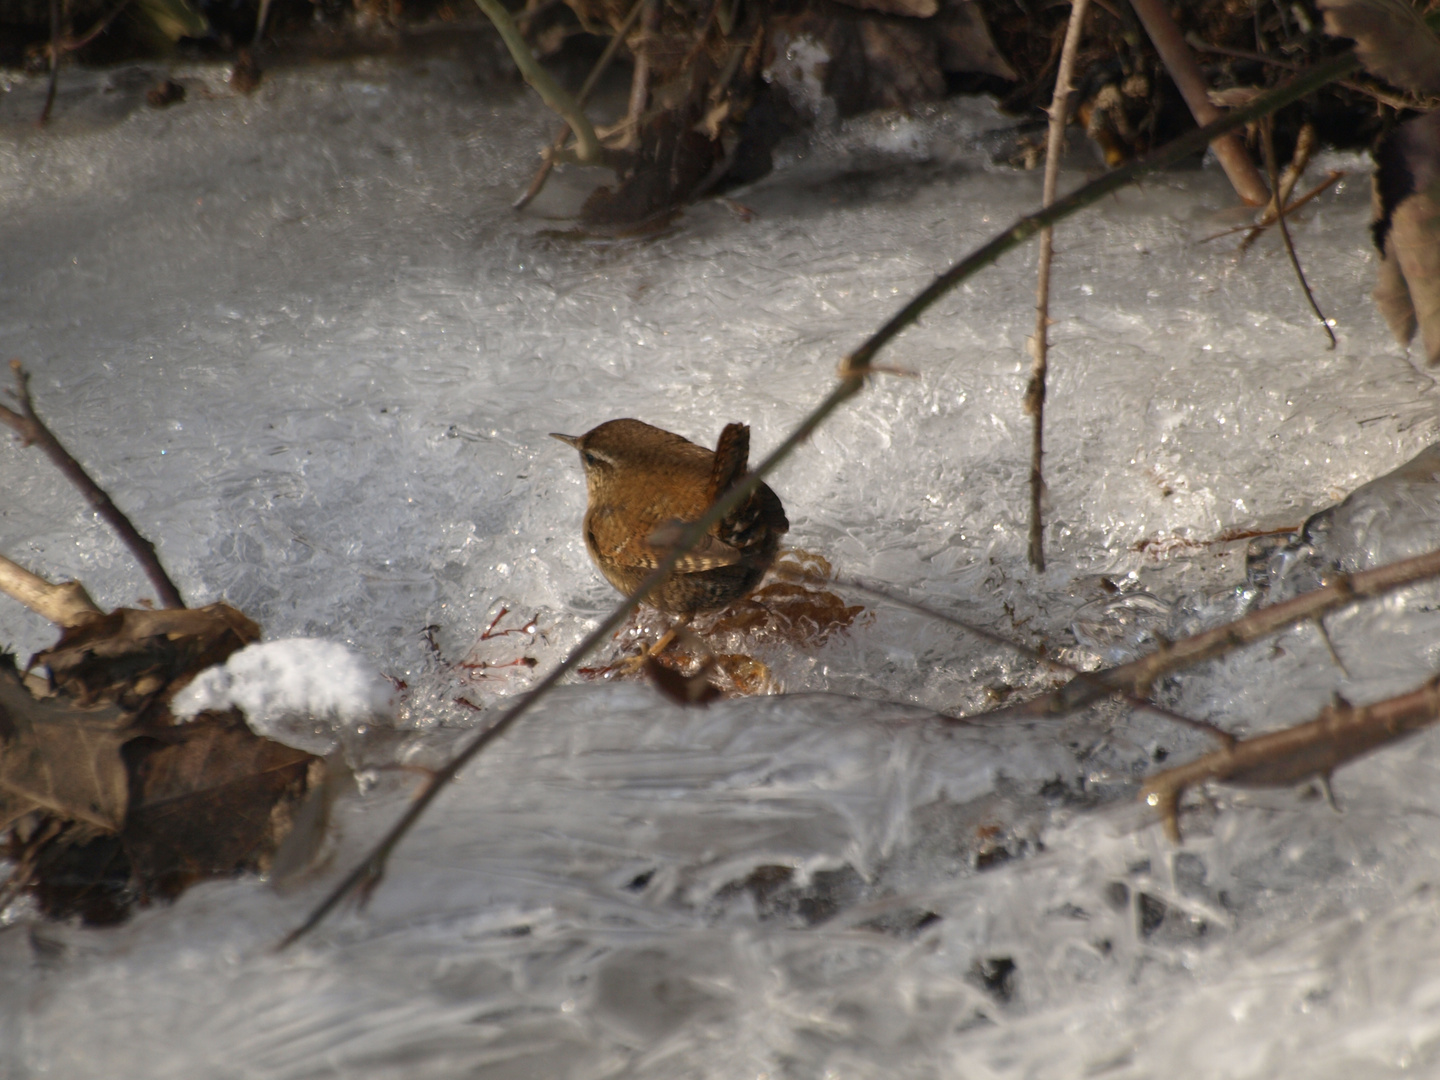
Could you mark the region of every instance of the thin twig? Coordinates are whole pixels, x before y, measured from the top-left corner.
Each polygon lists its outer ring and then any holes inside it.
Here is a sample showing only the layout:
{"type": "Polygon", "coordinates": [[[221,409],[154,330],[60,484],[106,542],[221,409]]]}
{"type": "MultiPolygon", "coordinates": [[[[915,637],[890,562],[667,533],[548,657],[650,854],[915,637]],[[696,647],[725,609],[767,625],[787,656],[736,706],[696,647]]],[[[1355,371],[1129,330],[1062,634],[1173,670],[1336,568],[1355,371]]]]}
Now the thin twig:
{"type": "MultiPolygon", "coordinates": [[[[896,594],[852,579],[838,577],[833,579],[833,584],[891,602],[914,612],[958,628],[1056,672],[1082,677],[1087,673],[1071,665],[1052,657],[1041,647],[1029,647],[997,633],[896,594]]],[[[1110,693],[1135,708],[1201,732],[1215,739],[1225,746],[1233,745],[1236,740],[1232,734],[1211,723],[1181,714],[1120,688],[1110,693]]],[[[972,723],[974,718],[953,718],[960,723],[972,723]]]]}
{"type": "Polygon", "coordinates": [[[125,9],[131,0],[122,0],[107,14],[100,18],[85,34],[78,38],[66,37],[61,41],[61,51],[66,52],[73,52],[85,47],[101,35],[109,26],[125,9]]]}
{"type": "MultiPolygon", "coordinates": [[[[576,96],[576,104],[581,107],[585,105],[595,86],[611,62],[644,8],[647,0],[636,0],[625,19],[608,42],[576,96]]],[[[572,129],[567,121],[562,127],[544,156],[543,161],[526,190],[511,208],[522,211],[542,190],[555,164],[555,156],[563,149],[572,129]]]]}
{"type": "Polygon", "coordinates": [[[626,116],[621,122],[620,129],[624,134],[620,142],[620,147],[628,147],[640,141],[640,130],[650,98],[653,65],[651,55],[657,39],[661,15],[658,0],[647,0],[643,7],[641,32],[638,46],[632,49],[634,60],[630,92],[626,116]]]}
{"type": "Polygon", "coordinates": [[[526,82],[537,91],[545,103],[566,120],[576,135],[578,161],[588,164],[600,164],[604,157],[593,127],[577,103],[539,63],[504,6],[497,0],[474,0],[496,28],[526,82]]]}
{"type": "MultiPolygon", "coordinates": [[[[1131,0],[1132,6],[1195,119],[1200,125],[1209,125],[1222,114],[1208,98],[1209,89],[1197,62],[1163,0],[1131,0]]],[[[1240,140],[1231,134],[1214,140],[1211,147],[1240,198],[1253,206],[1263,205],[1269,196],[1264,183],[1240,140]]]]}
{"type": "MultiPolygon", "coordinates": [[[[1325,179],[1304,195],[1288,204],[1284,210],[1287,215],[1291,214],[1326,191],[1348,174],[1342,170],[1330,170],[1325,179]]],[[[1203,238],[1197,243],[1208,243],[1241,232],[1249,233],[1259,229],[1263,229],[1274,223],[1268,208],[1256,224],[1235,226],[1203,238]]]]}
{"type": "Polygon", "coordinates": [[[38,120],[38,126],[43,126],[48,123],[58,88],[58,77],[61,52],[60,46],[61,0],[50,0],[49,7],[51,28],[50,49],[50,67],[48,87],[45,102],[38,120]]]}
{"type": "MultiPolygon", "coordinates": [[[[1028,555],[1030,564],[1041,574],[1045,569],[1042,506],[1045,486],[1043,476],[1043,428],[1048,358],[1049,295],[1053,248],[1053,226],[1041,229],[1036,298],[1036,329],[1031,341],[1033,367],[1024,400],[1024,409],[1032,418],[1028,555]]],[[[1055,200],[1076,56],[1089,0],[1074,0],[1062,48],[1050,110],[1041,207],[1048,207],[1055,200]]]]}
{"type": "MultiPolygon", "coordinates": [[[[648,592],[659,585],[684,555],[707,535],[710,528],[736,507],[834,412],[862,389],[873,357],[947,292],[1038,232],[1039,228],[1065,218],[1143,175],[1187,157],[1215,137],[1294,100],[1360,67],[1353,51],[1317,66],[1314,70],[1236,110],[1207,127],[1193,131],[1151,155],[1103,177],[1034,214],[1022,218],[1009,229],[947,270],[841,362],[839,384],[804,418],[793,432],[742,481],[734,486],[680,535],[675,545],[633,595],[616,607],[556,668],[446,764],[423,789],[401,817],[361,861],[277,947],[284,949],[314,928],[353,890],[378,883],[392,851],[447,783],[486,746],[510,728],[628,617],[648,592]]],[[[1110,692],[1111,687],[1097,687],[1091,701],[1110,692]]],[[[1440,553],[1436,553],[1436,572],[1440,572],[1440,553]]]]}
{"type": "Polygon", "coordinates": [[[943,272],[850,356],[853,363],[862,367],[904,329],[919,319],[925,311],[962,281],[1035,235],[1043,227],[1057,222],[1115,192],[1144,175],[1169,166],[1206,147],[1219,134],[1231,131],[1298,99],[1359,68],[1360,62],[1352,51],[1320,63],[1310,71],[1232,111],[1206,127],[1195,129],[1139,160],[1111,172],[1057,200],[1051,206],[1021,218],[1009,228],[943,272]]]}
{"type": "Polygon", "coordinates": [[[24,445],[38,445],[61,472],[76,486],[99,515],[111,525],[138,561],[156,590],[163,608],[185,608],[180,593],[160,563],[153,544],[142,536],[126,516],[48,429],[35,413],[28,386],[29,377],[18,360],[11,362],[17,385],[15,395],[20,406],[20,413],[0,404],[0,420],[18,433],[24,445]]]}
{"type": "Polygon", "coordinates": [[[1282,198],[1274,145],[1272,118],[1267,116],[1261,120],[1263,152],[1274,195],[1272,206],[1289,259],[1309,304],[1329,339],[1329,349],[1334,350],[1337,343],[1336,336],[1326,317],[1320,308],[1307,281],[1297,255],[1282,206],[1282,198]]]}
{"type": "Polygon", "coordinates": [[[1167,836],[1179,842],[1178,801],[1186,789],[1209,780],[1249,787],[1284,787],[1312,778],[1327,782],[1334,769],[1386,744],[1412,734],[1440,719],[1440,676],[1409,693],[1361,707],[1340,703],[1328,706],[1311,722],[1239,741],[1232,747],[1216,751],[1188,764],[1169,769],[1146,780],[1139,797],[1161,814],[1167,836]]]}
{"type": "Polygon", "coordinates": [[[0,554],[0,592],[10,596],[41,616],[62,627],[73,627],[102,614],[79,581],[54,584],[32,573],[0,554]]]}
{"type": "Polygon", "coordinates": [[[1017,706],[1010,706],[976,715],[1020,718],[1065,715],[1085,707],[1121,688],[1145,697],[1153,684],[1164,675],[1217,657],[1282,630],[1365,599],[1371,599],[1440,575],[1440,550],[1370,570],[1339,576],[1320,588],[1281,603],[1262,608],[1238,620],[1166,645],[1156,652],[1123,665],[1079,676],[1060,689],[1017,706]]]}
{"type": "Polygon", "coordinates": [[[260,0],[255,30],[252,39],[251,45],[253,49],[258,49],[261,43],[268,16],[273,0],[260,0]]]}
{"type": "MultiPolygon", "coordinates": [[[[1313,152],[1316,140],[1314,123],[1306,122],[1301,126],[1291,160],[1280,174],[1278,197],[1270,200],[1260,218],[1246,235],[1239,247],[1242,254],[1257,241],[1264,231],[1284,214],[1288,214],[1293,207],[1289,202],[1295,186],[1308,165],[1313,152]],[[1285,207],[1284,211],[1277,210],[1277,206],[1285,207]]],[[[1273,153],[1273,133],[1271,148],[1273,153]]]]}
{"type": "Polygon", "coordinates": [[[1266,54],[1216,45],[1206,42],[1195,31],[1189,31],[1184,39],[1191,47],[1204,52],[1248,60],[1277,67],[1294,72],[1302,69],[1301,65],[1275,58],[1266,54]]]}

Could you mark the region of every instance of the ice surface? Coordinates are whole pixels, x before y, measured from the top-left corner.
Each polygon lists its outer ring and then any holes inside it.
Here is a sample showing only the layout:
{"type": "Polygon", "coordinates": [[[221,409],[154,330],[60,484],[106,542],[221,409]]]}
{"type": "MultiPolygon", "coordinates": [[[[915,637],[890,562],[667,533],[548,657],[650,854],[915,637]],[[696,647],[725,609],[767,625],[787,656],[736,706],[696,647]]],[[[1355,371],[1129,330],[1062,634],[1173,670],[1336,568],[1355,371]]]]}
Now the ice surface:
{"type": "MultiPolygon", "coordinates": [[[[1185,814],[1186,844],[1173,849],[1131,801],[1141,774],[1208,749],[1199,735],[1111,704],[1062,723],[958,725],[941,720],[1046,681],[1014,657],[895,606],[871,606],[853,629],[814,649],[750,643],[791,693],[682,711],[642,685],[569,685],[472,765],[401,848],[367,911],[339,915],[290,953],[270,948],[401,809],[414,777],[389,768],[363,773],[368,794],[341,803],[333,864],[284,897],[253,880],[211,883],[110,931],[41,924],[14,908],[0,937],[0,1069],[5,1075],[193,1077],[1389,1077],[1437,1069],[1440,755],[1426,733],[1338,773],[1341,817],[1304,791],[1217,792],[1185,814]]],[[[409,688],[364,765],[430,764],[568,649],[613,599],[579,540],[584,485],[572,454],[544,436],[629,414],[707,442],[730,420],[746,420],[762,454],[829,388],[838,359],[936,273],[1038,202],[1039,176],[990,166],[1008,121],[977,101],[860,120],[779,153],[777,173],[726,203],[698,205],[661,236],[602,241],[509,209],[555,124],[518,86],[482,81],[462,62],[442,59],[271,71],[255,97],[231,96],[218,69],[191,69],[187,104],[161,112],[136,106],[149,75],[69,76],[55,132],[23,123],[44,87],[19,78],[0,97],[0,353],[29,365],[40,411],[151,537],[190,602],[228,599],[278,638],[343,640],[409,688]]],[[[1200,242],[1240,220],[1215,169],[1175,172],[1119,194],[1059,229],[1048,424],[1048,573],[1024,566],[1028,426],[1020,411],[1033,318],[1033,253],[1014,254],[942,302],[883,358],[918,377],[878,379],[772,478],[792,523],[790,542],[859,577],[1091,664],[1238,614],[1274,589],[1270,561],[1247,563],[1242,532],[1295,526],[1434,441],[1433,381],[1397,349],[1373,307],[1365,162],[1333,155],[1351,175],[1293,225],[1310,280],[1341,338],[1329,352],[1272,237],[1238,260],[1231,241],[1200,242]]],[[[1434,596],[1422,589],[1327,619],[1343,671],[1310,626],[1165,682],[1166,703],[1246,731],[1305,719],[1338,691],[1359,702],[1416,686],[1437,667],[1434,596]]],[[[81,578],[101,605],[133,604],[149,591],[127,554],[38,455],[12,446],[0,453],[0,550],[46,576],[81,578]]],[[[1393,487],[1376,502],[1408,531],[1355,534],[1371,558],[1434,536],[1393,487]]],[[[50,642],[51,628],[12,605],[0,609],[0,642],[26,654],[50,642]]]]}

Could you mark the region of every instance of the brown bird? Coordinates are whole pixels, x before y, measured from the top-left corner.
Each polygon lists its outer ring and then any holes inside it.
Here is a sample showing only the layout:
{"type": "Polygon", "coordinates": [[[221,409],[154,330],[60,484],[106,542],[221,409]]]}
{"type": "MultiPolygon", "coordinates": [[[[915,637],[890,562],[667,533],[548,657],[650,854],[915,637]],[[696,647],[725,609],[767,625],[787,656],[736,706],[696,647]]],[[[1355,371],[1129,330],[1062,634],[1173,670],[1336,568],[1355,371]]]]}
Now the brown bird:
{"type": "MultiPolygon", "coordinates": [[[[748,468],[749,426],[732,422],[723,429],[714,453],[678,435],[632,419],[616,419],[602,424],[581,436],[551,435],[579,450],[587,482],[588,504],[583,524],[586,549],[601,572],[619,591],[630,596],[670,551],[684,526],[697,520],[717,499],[745,477],[748,468]]],[[[778,496],[763,482],[734,510],[727,514],[645,599],[645,603],[686,620],[697,613],[719,609],[751,592],[775,559],[781,537],[790,527],[778,496]]]]}

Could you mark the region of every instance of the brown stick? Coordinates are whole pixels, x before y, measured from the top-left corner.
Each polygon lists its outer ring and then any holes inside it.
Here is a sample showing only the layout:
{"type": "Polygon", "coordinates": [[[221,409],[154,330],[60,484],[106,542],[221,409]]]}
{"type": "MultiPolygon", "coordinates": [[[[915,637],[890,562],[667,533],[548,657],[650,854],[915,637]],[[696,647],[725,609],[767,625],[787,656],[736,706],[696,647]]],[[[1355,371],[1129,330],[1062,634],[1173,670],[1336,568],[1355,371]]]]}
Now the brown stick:
{"type": "Polygon", "coordinates": [[[0,404],[0,420],[20,434],[23,445],[38,445],[61,472],[76,486],[99,515],[111,525],[138,561],[156,590],[163,608],[185,608],[180,593],[160,563],[153,544],[142,536],[130,521],[49,430],[35,413],[28,386],[29,377],[19,361],[10,362],[17,382],[16,396],[21,408],[20,413],[0,404]]]}
{"type": "Polygon", "coordinates": [[[1139,798],[1159,811],[1168,837],[1179,842],[1178,801],[1186,789],[1210,780],[1250,787],[1285,787],[1313,777],[1326,781],[1336,768],[1382,746],[1416,732],[1440,719],[1440,676],[1411,692],[1362,707],[1339,703],[1327,707],[1311,722],[1237,742],[1233,747],[1218,750],[1195,761],[1154,775],[1145,783],[1139,798]]]}
{"type": "Polygon", "coordinates": [[[1077,677],[1058,690],[1017,706],[993,710],[980,716],[1016,718],[1065,715],[1085,707],[1119,689],[1147,697],[1152,683],[1168,673],[1209,660],[1299,623],[1321,617],[1331,611],[1365,599],[1370,599],[1440,575],[1440,550],[1370,570],[1339,576],[1320,588],[1281,603],[1262,608],[1238,620],[1167,645],[1155,653],[1123,665],[1077,677]]]}
{"type": "MultiPolygon", "coordinates": [[[[1162,0],[1130,0],[1134,9],[1197,123],[1203,127],[1219,119],[1221,113],[1209,100],[1205,79],[1193,54],[1162,0]]],[[[1247,204],[1258,206],[1268,201],[1269,195],[1264,182],[1237,136],[1228,133],[1213,141],[1211,147],[1237,193],[1247,204]]]]}
{"type": "MultiPolygon", "coordinates": [[[[1033,419],[1030,480],[1030,513],[1028,539],[1028,560],[1037,572],[1045,571],[1042,506],[1044,489],[1043,470],[1043,425],[1048,363],[1048,307],[1053,248],[1053,225],[1041,229],[1036,297],[1036,328],[1032,340],[1032,374],[1025,394],[1024,409],[1033,419]]],[[[1041,207],[1049,207],[1055,200],[1075,62],[1088,0],[1074,0],[1061,53],[1050,111],[1041,207]]]]}
{"type": "Polygon", "coordinates": [[[103,614],[78,582],[68,582],[56,585],[30,572],[0,554],[0,590],[52,622],[63,627],[73,627],[103,614]]]}
{"type": "Polygon", "coordinates": [[[1273,118],[1268,116],[1261,120],[1263,150],[1273,194],[1270,211],[1274,214],[1290,261],[1309,304],[1328,337],[1330,350],[1334,350],[1337,343],[1335,334],[1314,296],[1299,261],[1288,227],[1283,201],[1287,193],[1282,188],[1277,166],[1273,134],[1273,118]]]}

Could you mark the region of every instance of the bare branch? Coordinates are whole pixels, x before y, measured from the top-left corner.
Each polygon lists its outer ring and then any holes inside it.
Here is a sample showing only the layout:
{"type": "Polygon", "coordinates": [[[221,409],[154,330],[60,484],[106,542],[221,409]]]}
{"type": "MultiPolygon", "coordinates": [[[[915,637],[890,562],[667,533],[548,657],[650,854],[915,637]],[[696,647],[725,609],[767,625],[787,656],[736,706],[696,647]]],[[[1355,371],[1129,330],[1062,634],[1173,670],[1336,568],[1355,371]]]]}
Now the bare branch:
{"type": "Polygon", "coordinates": [[[1167,645],[1155,653],[1120,666],[1079,676],[1058,690],[1020,705],[980,714],[991,717],[1059,716],[1077,711],[1119,689],[1147,697],[1151,686],[1164,675],[1217,657],[1299,623],[1318,618],[1331,611],[1440,576],[1440,550],[1370,570],[1339,576],[1320,588],[1281,603],[1262,608],[1238,620],[1167,645]]]}
{"type": "MultiPolygon", "coordinates": [[[[1133,7],[1197,123],[1208,126],[1222,115],[1209,99],[1207,85],[1193,54],[1162,0],[1131,0],[1133,7]]],[[[1235,135],[1223,135],[1210,145],[1240,198],[1253,206],[1263,205],[1270,197],[1265,184],[1245,150],[1243,143],[1235,135]]]]}
{"type": "Polygon", "coordinates": [[[102,614],[79,582],[53,584],[27,570],[0,554],[0,590],[52,622],[63,627],[74,627],[102,614]]]}
{"type": "MultiPolygon", "coordinates": [[[[1043,425],[1048,360],[1049,292],[1053,251],[1053,226],[1041,229],[1036,298],[1036,328],[1031,342],[1033,366],[1025,397],[1025,410],[1033,419],[1030,482],[1030,512],[1028,542],[1028,558],[1035,571],[1043,573],[1045,568],[1042,509],[1044,488],[1043,469],[1043,425]]],[[[1088,0],[1074,0],[1061,53],[1050,110],[1042,200],[1042,207],[1048,207],[1055,199],[1075,62],[1088,0]]]]}
{"type": "Polygon", "coordinates": [[[15,394],[20,406],[20,413],[0,404],[0,420],[18,433],[25,445],[37,445],[60,471],[76,486],[95,510],[118,534],[140,564],[156,590],[163,608],[185,608],[180,593],[160,563],[153,544],[142,536],[126,516],[48,429],[35,413],[28,386],[29,377],[18,360],[10,363],[18,385],[15,394]]]}
{"type": "Polygon", "coordinates": [[[1158,773],[1146,782],[1139,797],[1160,813],[1168,837],[1179,842],[1178,801],[1186,789],[1210,780],[1246,787],[1285,787],[1313,777],[1326,782],[1336,768],[1389,743],[1410,735],[1440,719],[1440,676],[1412,692],[1362,707],[1339,703],[1327,707],[1311,722],[1237,742],[1233,747],[1216,751],[1188,764],[1158,773]]]}
{"type": "Polygon", "coordinates": [[[1338,342],[1327,318],[1319,307],[1302,269],[1289,230],[1283,205],[1286,192],[1282,191],[1277,167],[1273,133],[1273,122],[1271,116],[1261,120],[1263,150],[1272,189],[1275,193],[1271,203],[1271,210],[1278,224],[1285,248],[1300,285],[1312,310],[1328,337],[1329,349],[1333,350],[1338,342]]]}
{"type": "MultiPolygon", "coordinates": [[[[636,0],[625,19],[605,47],[576,96],[576,105],[583,108],[599,79],[605,72],[644,8],[647,0],[636,0]]],[[[511,208],[522,211],[540,192],[553,169],[557,154],[563,150],[572,130],[568,121],[561,128],[527,189],[511,208]]]]}

